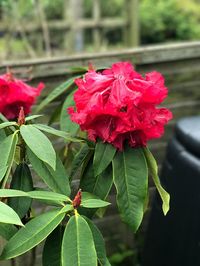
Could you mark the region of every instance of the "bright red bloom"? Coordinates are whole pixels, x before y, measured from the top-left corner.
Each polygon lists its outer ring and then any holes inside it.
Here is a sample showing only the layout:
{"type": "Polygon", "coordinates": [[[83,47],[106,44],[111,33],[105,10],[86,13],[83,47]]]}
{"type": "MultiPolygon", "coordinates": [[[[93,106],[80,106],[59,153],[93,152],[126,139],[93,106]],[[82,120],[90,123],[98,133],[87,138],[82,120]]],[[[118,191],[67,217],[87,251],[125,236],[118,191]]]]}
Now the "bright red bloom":
{"type": "Polygon", "coordinates": [[[25,115],[27,115],[31,110],[31,106],[35,103],[36,97],[40,95],[41,90],[44,88],[44,84],[40,83],[37,88],[32,87],[27,84],[21,80],[15,78],[11,73],[6,73],[8,74],[1,75],[0,78],[0,112],[8,119],[13,119],[17,118],[21,107],[23,107],[25,115]]]}
{"type": "Polygon", "coordinates": [[[118,149],[122,150],[126,139],[132,147],[145,146],[148,140],[155,138],[159,138],[164,132],[164,125],[172,118],[172,114],[168,109],[155,107],[164,100],[167,95],[167,89],[164,84],[164,78],[160,73],[156,72],[147,73],[144,78],[140,74],[136,72],[131,64],[127,62],[119,62],[112,65],[111,69],[105,69],[102,73],[98,73],[91,69],[85,75],[83,79],[76,79],[75,83],[79,86],[74,96],[76,107],[76,111],[72,106],[68,110],[71,116],[72,121],[79,124],[82,130],[87,130],[89,139],[94,141],[99,138],[114,145],[118,149]]]}

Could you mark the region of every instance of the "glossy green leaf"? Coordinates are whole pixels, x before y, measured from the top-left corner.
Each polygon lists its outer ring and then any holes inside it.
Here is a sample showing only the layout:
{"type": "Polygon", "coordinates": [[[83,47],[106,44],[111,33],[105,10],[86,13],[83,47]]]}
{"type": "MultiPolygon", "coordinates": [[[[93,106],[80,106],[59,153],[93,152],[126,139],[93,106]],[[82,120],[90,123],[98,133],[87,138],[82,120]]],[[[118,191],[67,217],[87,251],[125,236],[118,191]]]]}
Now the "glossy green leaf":
{"type": "Polygon", "coordinates": [[[65,92],[71,87],[74,82],[74,79],[77,77],[74,77],[67,80],[67,81],[63,83],[59,86],[54,89],[38,106],[36,109],[36,113],[37,113],[41,110],[47,105],[59,96],[65,92]]]}
{"type": "Polygon", "coordinates": [[[52,110],[50,115],[49,118],[47,125],[50,126],[54,123],[55,123],[59,122],[61,110],[62,108],[62,103],[61,103],[55,108],[53,109],[55,110],[52,110]]]}
{"type": "Polygon", "coordinates": [[[29,195],[25,192],[20,190],[10,189],[0,189],[0,197],[26,197],[29,195]]]}
{"type": "Polygon", "coordinates": [[[142,149],[138,148],[132,148],[127,145],[123,151],[117,153],[113,160],[113,172],[114,182],[117,192],[117,204],[123,221],[127,223],[131,228],[135,233],[141,223],[143,217],[144,205],[147,193],[148,179],[148,171],[146,161],[142,149]]]}
{"type": "MultiPolygon", "coordinates": [[[[33,183],[31,173],[27,164],[25,163],[20,163],[16,168],[14,173],[12,177],[12,182],[11,180],[10,188],[13,189],[24,191],[24,192],[33,190],[33,183]]],[[[30,209],[32,200],[29,198],[25,197],[21,198],[18,197],[8,198],[8,205],[18,214],[20,218],[23,218],[25,216],[29,209],[30,209]]]]}
{"type": "Polygon", "coordinates": [[[72,92],[67,96],[62,108],[61,112],[60,121],[60,127],[62,131],[65,131],[69,133],[73,136],[76,135],[77,132],[79,128],[79,125],[71,121],[70,116],[67,111],[67,108],[75,105],[73,100],[74,92],[72,92]]]}
{"type": "Polygon", "coordinates": [[[88,166],[86,168],[83,176],[80,183],[80,187],[83,191],[87,191],[95,195],[101,199],[104,200],[106,199],[110,191],[113,184],[112,168],[111,165],[104,170],[101,174],[96,177],[94,177],[93,171],[93,167],[92,162],[89,162],[88,166]]]}
{"type": "Polygon", "coordinates": [[[19,217],[15,211],[7,205],[0,201],[0,223],[14,224],[17,225],[23,226],[23,225],[19,217]]]}
{"type": "Polygon", "coordinates": [[[97,266],[97,256],[94,243],[92,234],[90,228],[84,218],[77,214],[77,215],[71,217],[67,225],[64,233],[62,246],[61,257],[61,265],[64,266],[87,266],[85,265],[92,266],[97,266]]]}
{"type": "Polygon", "coordinates": [[[37,190],[26,193],[32,198],[35,199],[43,199],[53,201],[70,202],[71,200],[70,201],[69,197],[65,196],[65,195],[49,191],[35,191],[37,190]]]}
{"type": "Polygon", "coordinates": [[[32,125],[22,125],[20,128],[20,132],[26,144],[39,159],[46,163],[55,170],[56,166],[56,154],[54,149],[51,143],[47,137],[39,130],[32,125]]]}
{"type": "Polygon", "coordinates": [[[158,169],[156,161],[153,156],[149,149],[147,148],[143,148],[144,153],[148,166],[150,173],[151,174],[156,187],[159,193],[163,203],[162,206],[163,212],[165,216],[169,210],[170,196],[167,192],[162,186],[160,182],[160,180],[158,174],[158,169]]]}
{"type": "Polygon", "coordinates": [[[28,222],[25,227],[21,228],[7,243],[1,255],[0,259],[8,259],[16,257],[26,252],[32,248],[37,245],[47,237],[58,225],[63,219],[65,215],[65,213],[61,213],[61,209],[56,209],[43,214],[42,214],[28,222]]]}
{"type": "Polygon", "coordinates": [[[82,200],[81,206],[87,208],[98,208],[105,207],[109,205],[110,205],[110,203],[102,200],[100,199],[89,199],[87,200],[82,200]]]}
{"type": "Polygon", "coordinates": [[[27,152],[29,160],[32,165],[33,168],[36,172],[43,180],[48,186],[49,188],[55,192],[63,194],[67,196],[69,196],[71,192],[70,190],[69,179],[66,173],[66,171],[58,155],[56,157],[56,167],[55,171],[45,163],[43,162],[36,156],[34,154],[30,149],[27,149],[27,152]]]}
{"type": "Polygon", "coordinates": [[[4,122],[8,122],[8,120],[0,111],[0,121],[4,122]]]}
{"type": "Polygon", "coordinates": [[[67,133],[66,132],[55,129],[46,125],[40,124],[34,124],[33,126],[42,131],[44,131],[48,133],[56,136],[61,137],[68,141],[75,142],[82,142],[82,140],[75,138],[72,137],[67,133]]]}
{"type": "Polygon", "coordinates": [[[25,120],[26,122],[32,120],[33,120],[37,118],[44,116],[42,115],[32,115],[25,118],[25,120]]]}
{"type": "Polygon", "coordinates": [[[0,141],[0,148],[1,154],[3,154],[4,155],[0,157],[0,181],[1,181],[5,174],[7,170],[8,166],[8,161],[10,153],[12,146],[13,139],[13,135],[9,135],[9,136],[5,138],[1,143],[0,141]]]}
{"type": "Polygon", "coordinates": [[[0,130],[0,144],[6,137],[6,135],[4,130],[0,130]]]}
{"type": "Polygon", "coordinates": [[[0,141],[0,148],[1,154],[3,154],[4,155],[0,157],[0,182],[6,173],[7,171],[7,170],[11,163],[12,163],[15,152],[16,146],[18,139],[18,135],[14,133],[5,138],[1,143],[0,141]]]}
{"type": "MultiPolygon", "coordinates": [[[[93,165],[92,159],[86,167],[80,182],[80,187],[83,191],[87,191],[95,195],[99,198],[103,200],[106,200],[109,193],[111,189],[113,184],[113,180],[112,167],[110,164],[99,176],[95,177],[94,178],[93,165]]],[[[88,217],[92,217],[96,212],[97,211],[98,215],[101,216],[105,213],[105,209],[100,208],[102,209],[96,210],[98,209],[84,209],[80,212],[88,217]]]]}
{"type": "Polygon", "coordinates": [[[58,226],[47,238],[44,245],[43,252],[42,260],[43,264],[41,265],[46,266],[60,266],[61,264],[61,252],[62,240],[64,231],[64,227],[62,226],[58,226]]]}
{"type": "Polygon", "coordinates": [[[76,155],[72,163],[70,175],[70,179],[73,179],[74,175],[75,177],[76,175],[80,170],[81,165],[83,164],[88,156],[89,152],[90,154],[90,149],[88,145],[86,144],[84,144],[80,150],[76,155]]]}
{"type": "Polygon", "coordinates": [[[0,129],[2,129],[10,126],[14,126],[15,125],[16,127],[17,123],[15,122],[10,121],[12,122],[7,121],[9,122],[0,123],[0,129]]]}
{"type": "Polygon", "coordinates": [[[108,166],[111,163],[114,156],[116,152],[116,148],[110,144],[106,143],[104,143],[100,140],[98,140],[96,145],[95,148],[94,159],[93,163],[94,169],[94,175],[97,176],[103,172],[108,166]]]}
{"type": "Polygon", "coordinates": [[[108,260],[107,259],[106,255],[105,242],[103,237],[101,233],[97,227],[91,220],[86,217],[83,218],[87,221],[87,222],[89,226],[92,233],[95,246],[96,251],[97,253],[98,261],[101,266],[111,266],[108,260]]]}
{"type": "Polygon", "coordinates": [[[18,231],[16,227],[14,225],[10,224],[0,223],[0,236],[7,240],[8,240],[18,231]]]}

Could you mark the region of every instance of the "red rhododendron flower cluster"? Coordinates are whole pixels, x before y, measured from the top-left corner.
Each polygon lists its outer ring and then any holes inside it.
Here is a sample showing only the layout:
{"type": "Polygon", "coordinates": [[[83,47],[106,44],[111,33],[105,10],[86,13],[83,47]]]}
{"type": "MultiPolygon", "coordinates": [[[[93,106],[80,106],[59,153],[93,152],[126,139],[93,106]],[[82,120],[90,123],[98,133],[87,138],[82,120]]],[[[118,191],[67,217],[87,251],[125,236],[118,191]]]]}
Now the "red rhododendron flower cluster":
{"type": "Polygon", "coordinates": [[[132,147],[145,146],[148,140],[160,137],[164,131],[164,125],[172,118],[172,114],[168,109],[155,107],[162,102],[167,95],[167,89],[164,84],[164,78],[159,72],[152,72],[148,73],[143,77],[135,71],[132,65],[126,61],[113,64],[111,68],[99,73],[91,69],[85,75],[83,79],[76,79],[75,82],[78,88],[74,96],[76,107],[76,111],[72,106],[68,110],[71,116],[72,121],[79,124],[82,130],[87,130],[89,139],[94,141],[99,138],[114,145],[118,149],[122,150],[126,139],[132,147]]]}
{"type": "Polygon", "coordinates": [[[32,87],[25,83],[21,80],[17,79],[13,76],[13,74],[9,72],[5,74],[0,76],[0,113],[1,113],[8,119],[13,119],[17,118],[20,110],[20,107],[23,107],[25,115],[27,115],[31,110],[31,106],[35,103],[36,97],[40,95],[41,90],[44,88],[44,84],[40,83],[37,88],[32,87]]]}

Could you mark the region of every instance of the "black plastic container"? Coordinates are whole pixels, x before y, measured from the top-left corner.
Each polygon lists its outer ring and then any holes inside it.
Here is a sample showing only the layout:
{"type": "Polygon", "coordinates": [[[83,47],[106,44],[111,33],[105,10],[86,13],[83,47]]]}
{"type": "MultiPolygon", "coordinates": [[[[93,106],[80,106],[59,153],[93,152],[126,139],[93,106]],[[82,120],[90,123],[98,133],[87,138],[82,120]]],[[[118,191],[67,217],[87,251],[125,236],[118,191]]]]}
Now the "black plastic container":
{"type": "Polygon", "coordinates": [[[170,210],[166,217],[162,212],[160,199],[158,195],[155,197],[147,231],[144,249],[142,266],[200,266],[200,117],[192,117],[180,120],[177,124],[175,130],[175,134],[168,146],[166,158],[162,168],[162,172],[160,177],[163,185],[170,194],[171,198],[170,203],[170,210]]]}

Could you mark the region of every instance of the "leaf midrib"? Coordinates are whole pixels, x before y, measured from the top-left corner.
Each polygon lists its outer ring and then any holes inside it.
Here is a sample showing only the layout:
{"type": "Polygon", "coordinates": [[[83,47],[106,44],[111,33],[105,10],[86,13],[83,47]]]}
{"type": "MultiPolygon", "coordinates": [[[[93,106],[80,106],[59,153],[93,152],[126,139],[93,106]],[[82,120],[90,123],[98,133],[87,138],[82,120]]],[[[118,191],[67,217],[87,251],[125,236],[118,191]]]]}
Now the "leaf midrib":
{"type": "MultiPolygon", "coordinates": [[[[60,210],[57,214],[57,215],[52,218],[50,222],[49,220],[49,223],[41,228],[42,229],[36,232],[38,233],[33,234],[31,238],[32,238],[36,237],[34,236],[40,233],[44,228],[49,226],[49,224],[61,214],[63,213],[59,212],[62,210],[60,210]]],[[[12,251],[15,250],[19,249],[21,247],[27,242],[30,240],[28,239],[19,246],[18,247],[18,248],[8,250],[10,251],[8,254],[12,251]]],[[[22,254],[24,253],[21,253],[18,255],[22,254]]]]}

